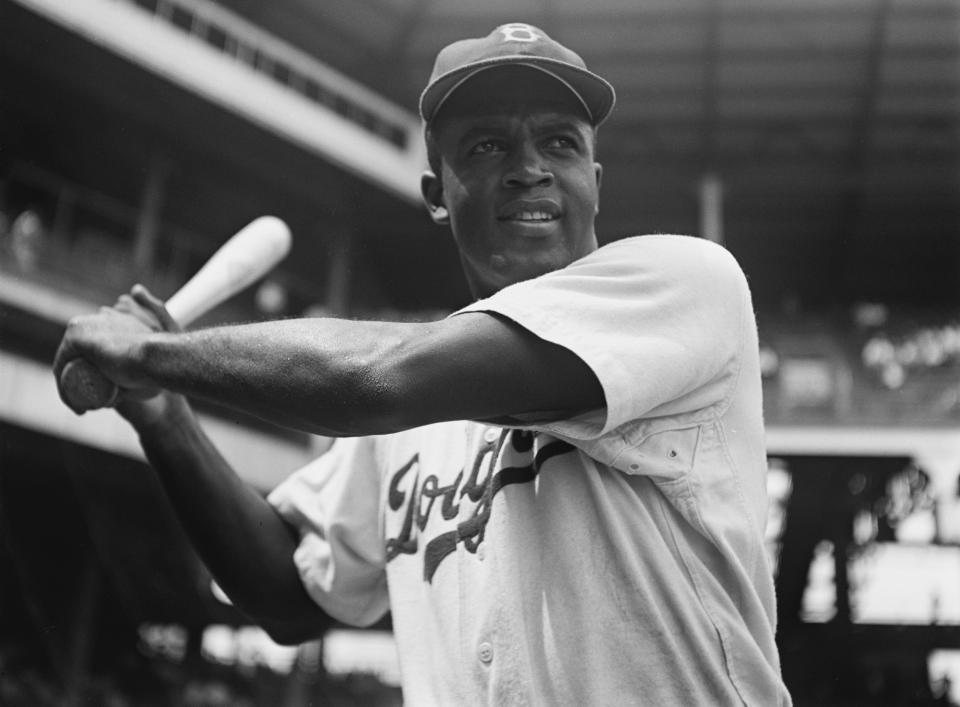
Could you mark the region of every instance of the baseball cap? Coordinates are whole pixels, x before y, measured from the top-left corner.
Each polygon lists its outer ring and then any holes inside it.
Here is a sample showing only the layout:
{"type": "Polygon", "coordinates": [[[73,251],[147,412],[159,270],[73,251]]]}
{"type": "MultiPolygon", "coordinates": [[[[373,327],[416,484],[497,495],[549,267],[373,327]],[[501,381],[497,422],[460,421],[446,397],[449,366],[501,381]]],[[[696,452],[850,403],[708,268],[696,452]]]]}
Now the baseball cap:
{"type": "Polygon", "coordinates": [[[431,122],[450,95],[479,72],[502,66],[525,66],[542,71],[564,84],[584,106],[593,125],[597,126],[608,116],[615,102],[615,93],[611,83],[588,70],[584,61],[579,55],[552,39],[539,28],[524,23],[511,23],[499,26],[485,37],[460,40],[443,48],[437,56],[429,82],[420,98],[420,114],[427,125],[431,122]]]}

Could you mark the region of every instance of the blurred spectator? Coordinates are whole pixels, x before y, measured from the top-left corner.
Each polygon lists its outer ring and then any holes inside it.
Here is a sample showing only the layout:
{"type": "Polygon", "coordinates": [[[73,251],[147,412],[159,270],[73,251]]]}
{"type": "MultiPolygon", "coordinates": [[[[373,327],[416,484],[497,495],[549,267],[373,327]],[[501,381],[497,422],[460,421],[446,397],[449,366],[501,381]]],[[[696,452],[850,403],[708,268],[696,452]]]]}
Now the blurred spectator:
{"type": "Polygon", "coordinates": [[[255,295],[256,308],[263,314],[274,318],[280,316],[286,311],[288,300],[288,294],[286,288],[275,280],[267,279],[258,288],[255,295]]]}
{"type": "Polygon", "coordinates": [[[10,242],[14,261],[20,269],[26,272],[32,272],[36,269],[41,249],[46,236],[44,224],[40,216],[35,210],[28,208],[18,215],[10,227],[10,242]]]}

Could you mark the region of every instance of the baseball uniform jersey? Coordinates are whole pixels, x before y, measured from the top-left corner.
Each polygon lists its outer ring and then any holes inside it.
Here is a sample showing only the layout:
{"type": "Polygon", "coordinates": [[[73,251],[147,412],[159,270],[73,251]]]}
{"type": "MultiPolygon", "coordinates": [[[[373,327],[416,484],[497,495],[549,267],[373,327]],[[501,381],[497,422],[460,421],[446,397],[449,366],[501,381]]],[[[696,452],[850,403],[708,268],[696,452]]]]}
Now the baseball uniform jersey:
{"type": "Polygon", "coordinates": [[[328,613],[348,623],[367,625],[391,611],[399,652],[405,701],[412,705],[515,704],[787,705],[791,701],[781,678],[774,637],[775,611],[772,577],[764,547],[766,469],[756,326],[747,283],[733,257],[717,244],[682,236],[652,235],[617,240],[559,271],[508,287],[452,316],[480,310],[509,318],[537,336],[572,350],[594,371],[604,390],[606,406],[555,422],[549,411],[508,420],[447,422],[382,436],[339,440],[328,453],[289,478],[270,495],[270,502],[302,532],[295,559],[307,591],[328,613]]]}

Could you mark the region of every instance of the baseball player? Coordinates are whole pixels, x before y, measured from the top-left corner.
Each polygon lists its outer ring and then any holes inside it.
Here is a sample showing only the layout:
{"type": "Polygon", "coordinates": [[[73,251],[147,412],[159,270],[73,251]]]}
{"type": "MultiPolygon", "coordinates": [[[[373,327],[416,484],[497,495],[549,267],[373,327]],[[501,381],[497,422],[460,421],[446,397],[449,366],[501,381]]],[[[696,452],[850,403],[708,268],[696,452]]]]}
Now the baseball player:
{"type": "Polygon", "coordinates": [[[774,638],[775,598],[763,541],[766,512],[765,471],[757,333],[748,285],[733,257],[718,245],[688,236],[631,236],[598,248],[595,227],[602,171],[595,154],[597,128],[614,105],[614,90],[576,55],[534,26],[514,23],[442,49],[420,103],[431,167],[422,178],[423,199],[433,220],[451,229],[475,302],[442,321],[421,324],[298,319],[177,333],[162,304],[141,288],[111,310],[72,320],[56,358],[55,374],[73,357],[85,357],[125,391],[116,409],[133,424],[197,548],[233,601],[283,643],[309,639],[327,615],[363,627],[391,612],[400,658],[404,699],[412,705],[524,704],[788,705],[774,638]],[[203,435],[184,399],[188,392],[294,427],[340,437],[328,453],[294,474],[264,499],[243,485],[203,435]]]}

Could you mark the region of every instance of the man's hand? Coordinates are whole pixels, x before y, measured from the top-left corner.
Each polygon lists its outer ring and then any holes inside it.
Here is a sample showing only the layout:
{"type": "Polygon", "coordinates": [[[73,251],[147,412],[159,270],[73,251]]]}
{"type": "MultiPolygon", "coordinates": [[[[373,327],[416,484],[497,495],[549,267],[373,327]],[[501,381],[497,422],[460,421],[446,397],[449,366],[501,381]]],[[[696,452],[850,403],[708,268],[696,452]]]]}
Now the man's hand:
{"type": "MultiPolygon", "coordinates": [[[[122,390],[115,409],[136,428],[141,429],[145,426],[166,419],[176,413],[185,413],[188,409],[186,399],[181,395],[162,390],[122,390]]],[[[121,295],[114,307],[119,311],[135,317],[155,331],[180,332],[181,328],[166,309],[163,302],[141,285],[135,285],[129,295],[121,295]]]]}
{"type": "Polygon", "coordinates": [[[77,317],[71,320],[55,358],[53,370],[59,387],[61,370],[73,358],[81,357],[91,362],[108,378],[119,386],[121,393],[116,409],[132,422],[150,420],[162,414],[171,401],[154,385],[135,371],[132,360],[136,347],[145,335],[161,331],[180,331],[179,327],[166,310],[162,302],[141,285],[136,285],[129,295],[122,295],[112,308],[104,307],[96,314],[77,317]]]}

